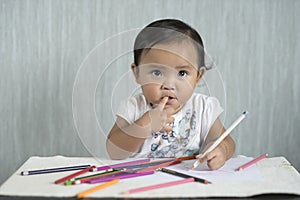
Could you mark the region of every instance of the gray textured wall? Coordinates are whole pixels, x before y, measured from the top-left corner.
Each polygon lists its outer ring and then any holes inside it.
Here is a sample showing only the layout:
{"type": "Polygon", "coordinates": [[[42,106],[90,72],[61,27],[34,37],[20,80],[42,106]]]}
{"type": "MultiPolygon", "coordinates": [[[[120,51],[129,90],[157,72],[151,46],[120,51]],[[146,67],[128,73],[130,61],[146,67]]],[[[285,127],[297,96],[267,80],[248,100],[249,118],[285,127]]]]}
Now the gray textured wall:
{"type": "MultiPolygon", "coordinates": [[[[81,133],[78,136],[74,123],[73,116],[86,116],[85,107],[78,106],[72,110],[72,93],[76,75],[89,52],[99,44],[114,35],[144,26],[154,20],[168,17],[182,19],[196,28],[204,39],[207,51],[215,61],[222,80],[222,89],[216,89],[215,95],[219,97],[226,111],[222,118],[227,126],[244,110],[249,110],[250,116],[232,133],[237,145],[236,154],[255,156],[266,152],[273,156],[286,156],[299,170],[300,119],[299,115],[300,89],[299,77],[300,71],[300,26],[297,20],[300,19],[300,1],[292,0],[253,0],[249,1],[227,0],[211,0],[199,1],[170,0],[158,1],[134,0],[64,1],[56,0],[52,1],[32,0],[24,1],[0,0],[0,65],[1,69],[0,90],[0,164],[0,184],[14,172],[25,160],[34,155],[47,156],[54,155],[77,156],[104,155],[103,139],[95,132],[95,139],[85,132],[93,131],[97,126],[88,129],[89,115],[82,127],[77,127],[81,133]]],[[[126,36],[127,40],[120,40],[119,44],[107,45],[98,58],[102,60],[122,48],[121,55],[112,61],[110,69],[99,65],[98,75],[106,69],[94,92],[96,113],[105,134],[113,124],[113,114],[108,106],[112,95],[111,88],[117,88],[113,95],[124,95],[127,87],[132,88],[129,75],[124,78],[128,84],[116,87],[115,83],[128,69],[133,57],[128,51],[133,43],[134,33],[126,36]]],[[[207,80],[213,89],[213,74],[219,74],[212,71],[207,73],[207,80]]],[[[84,105],[86,99],[79,94],[77,100],[84,105]]],[[[86,76],[94,76],[90,71],[86,76]]],[[[113,104],[117,104],[114,98],[113,104]]]]}

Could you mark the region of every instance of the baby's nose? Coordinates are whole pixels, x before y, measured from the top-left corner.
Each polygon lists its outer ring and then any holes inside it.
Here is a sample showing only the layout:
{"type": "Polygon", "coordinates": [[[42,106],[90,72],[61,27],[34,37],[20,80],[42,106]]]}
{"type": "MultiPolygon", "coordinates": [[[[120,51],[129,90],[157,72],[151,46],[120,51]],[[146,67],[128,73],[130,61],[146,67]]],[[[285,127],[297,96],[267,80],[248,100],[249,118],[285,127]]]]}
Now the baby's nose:
{"type": "Polygon", "coordinates": [[[162,89],[167,90],[175,90],[175,84],[173,80],[167,79],[162,83],[162,89]]]}

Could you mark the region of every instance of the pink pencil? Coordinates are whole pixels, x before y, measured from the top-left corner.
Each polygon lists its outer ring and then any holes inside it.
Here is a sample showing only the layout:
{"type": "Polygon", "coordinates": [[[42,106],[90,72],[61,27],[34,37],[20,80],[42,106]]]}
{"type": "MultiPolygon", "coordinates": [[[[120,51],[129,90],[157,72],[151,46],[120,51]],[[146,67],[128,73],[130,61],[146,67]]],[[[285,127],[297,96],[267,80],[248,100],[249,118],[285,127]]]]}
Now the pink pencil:
{"type": "Polygon", "coordinates": [[[194,182],[194,178],[188,178],[186,179],[175,181],[159,184],[149,186],[133,189],[123,192],[121,193],[124,194],[131,194],[145,191],[157,189],[165,187],[168,187],[177,185],[186,183],[190,182],[194,182]]]}
{"type": "Polygon", "coordinates": [[[146,163],[150,162],[152,160],[149,158],[145,158],[147,159],[142,159],[133,161],[125,162],[111,165],[98,167],[93,169],[93,171],[97,171],[106,170],[109,168],[114,168],[125,167],[127,166],[139,164],[146,163]]]}
{"type": "Polygon", "coordinates": [[[258,157],[259,158],[254,159],[251,161],[241,166],[237,169],[237,171],[241,171],[247,168],[248,167],[249,167],[255,164],[261,160],[267,157],[268,155],[269,154],[264,154],[258,157]]]}

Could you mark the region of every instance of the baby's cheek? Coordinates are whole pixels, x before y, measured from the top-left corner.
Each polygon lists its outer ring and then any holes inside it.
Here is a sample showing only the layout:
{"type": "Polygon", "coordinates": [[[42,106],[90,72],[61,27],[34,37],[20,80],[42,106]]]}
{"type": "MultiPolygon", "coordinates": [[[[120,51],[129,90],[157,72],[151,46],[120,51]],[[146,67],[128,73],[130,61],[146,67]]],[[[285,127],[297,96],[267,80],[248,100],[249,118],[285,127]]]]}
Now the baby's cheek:
{"type": "Polygon", "coordinates": [[[146,98],[150,103],[155,104],[159,103],[160,97],[159,91],[157,87],[157,86],[150,84],[148,85],[146,85],[142,86],[143,93],[146,98]]]}
{"type": "Polygon", "coordinates": [[[178,99],[181,104],[183,104],[187,102],[189,100],[193,93],[193,90],[185,89],[187,90],[183,90],[179,93],[181,94],[177,96],[179,97],[178,99]]]}

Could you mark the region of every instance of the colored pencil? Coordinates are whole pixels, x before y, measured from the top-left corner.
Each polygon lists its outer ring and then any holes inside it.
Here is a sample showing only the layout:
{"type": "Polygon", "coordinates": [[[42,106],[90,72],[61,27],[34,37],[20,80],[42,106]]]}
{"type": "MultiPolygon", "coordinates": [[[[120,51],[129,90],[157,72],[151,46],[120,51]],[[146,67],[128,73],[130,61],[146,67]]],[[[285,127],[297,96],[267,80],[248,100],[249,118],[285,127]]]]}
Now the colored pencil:
{"type": "Polygon", "coordinates": [[[84,176],[68,179],[71,181],[80,180],[93,177],[102,176],[103,176],[119,172],[122,170],[118,170],[108,169],[110,170],[106,170],[102,172],[86,176],[84,176]]]}
{"type": "Polygon", "coordinates": [[[185,179],[176,181],[173,181],[165,183],[159,184],[143,187],[138,188],[129,190],[124,192],[121,193],[123,194],[131,194],[141,192],[157,189],[167,187],[169,187],[182,184],[192,182],[194,182],[194,178],[189,178],[185,179]]]}
{"type": "Polygon", "coordinates": [[[196,156],[198,155],[190,155],[192,156],[187,156],[176,158],[174,159],[180,161],[189,160],[196,159],[196,156]]]}
{"type": "Polygon", "coordinates": [[[162,167],[161,171],[166,173],[170,174],[184,178],[194,178],[194,181],[206,184],[210,184],[211,182],[208,181],[208,180],[196,177],[182,173],[169,169],[163,168],[162,167]]]}
{"type": "Polygon", "coordinates": [[[126,162],[110,165],[98,167],[93,169],[93,171],[97,171],[106,170],[108,168],[117,168],[129,166],[133,165],[137,165],[138,164],[150,162],[152,160],[149,158],[145,159],[137,160],[134,161],[126,162]]]}
{"type": "Polygon", "coordinates": [[[119,179],[116,179],[112,180],[103,184],[101,184],[97,186],[87,190],[79,193],[77,194],[77,198],[82,198],[89,194],[90,194],[97,191],[108,187],[119,182],[119,179]]]}
{"type": "Polygon", "coordinates": [[[115,177],[117,175],[126,174],[125,171],[126,170],[118,170],[116,171],[112,171],[112,172],[101,175],[91,176],[91,177],[79,179],[72,182],[73,185],[76,185],[84,183],[88,183],[90,180],[98,178],[115,177]]]}
{"type": "Polygon", "coordinates": [[[89,183],[93,184],[97,183],[110,181],[114,179],[124,179],[138,177],[148,175],[150,175],[154,173],[154,171],[146,171],[148,172],[135,173],[131,173],[118,175],[110,177],[98,178],[93,179],[89,180],[89,183]]]}
{"type": "Polygon", "coordinates": [[[64,182],[64,185],[75,185],[88,182],[91,179],[98,177],[104,177],[113,175],[119,173],[123,172],[123,170],[111,170],[113,169],[110,170],[106,172],[99,173],[86,176],[79,177],[75,178],[72,178],[64,182]]]}
{"type": "Polygon", "coordinates": [[[137,172],[141,173],[140,172],[152,171],[157,170],[161,168],[176,164],[180,163],[182,161],[176,160],[168,162],[167,162],[157,165],[148,167],[137,171],[137,172]]]}
{"type": "MultiPolygon", "coordinates": [[[[126,167],[126,169],[141,168],[143,168],[137,171],[138,172],[151,171],[156,170],[163,167],[180,163],[180,161],[187,160],[195,159],[196,157],[196,155],[191,155],[193,156],[187,156],[176,158],[172,158],[150,162],[146,164],[136,165],[126,167]]],[[[114,169],[118,169],[120,168],[116,168],[114,169]]]]}
{"type": "Polygon", "coordinates": [[[115,170],[119,170],[126,169],[126,170],[131,169],[141,169],[152,166],[155,166],[163,163],[172,162],[175,160],[173,159],[166,159],[162,160],[158,160],[147,163],[144,163],[135,165],[131,165],[123,167],[112,168],[115,170]]]}
{"type": "Polygon", "coordinates": [[[241,171],[255,164],[261,160],[267,157],[268,155],[269,154],[264,154],[258,157],[259,158],[254,159],[251,161],[239,167],[236,171],[241,171]]]}
{"type": "Polygon", "coordinates": [[[26,171],[22,171],[21,174],[21,175],[25,176],[26,175],[31,175],[42,174],[49,173],[62,172],[75,170],[79,170],[84,169],[90,167],[90,165],[81,165],[77,166],[73,166],[65,167],[53,168],[37,170],[26,171]]]}
{"type": "Polygon", "coordinates": [[[195,163],[193,164],[192,169],[194,169],[200,164],[199,160],[204,157],[206,156],[206,154],[210,152],[218,146],[230,133],[248,114],[248,112],[246,111],[235,121],[234,121],[232,125],[217,139],[203,154],[199,154],[199,156],[195,163]]]}
{"type": "Polygon", "coordinates": [[[55,185],[56,184],[62,183],[72,178],[79,176],[79,175],[87,172],[91,170],[91,169],[97,167],[95,166],[91,166],[88,168],[84,169],[80,171],[67,176],[62,178],[55,181],[55,185]]]}
{"type": "Polygon", "coordinates": [[[92,172],[96,172],[96,171],[100,172],[104,172],[104,171],[112,169],[112,167],[110,166],[102,166],[100,167],[96,167],[90,170],[92,172]]]}

